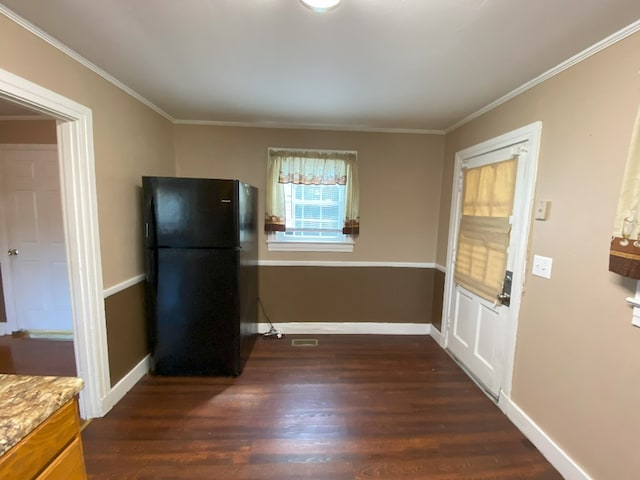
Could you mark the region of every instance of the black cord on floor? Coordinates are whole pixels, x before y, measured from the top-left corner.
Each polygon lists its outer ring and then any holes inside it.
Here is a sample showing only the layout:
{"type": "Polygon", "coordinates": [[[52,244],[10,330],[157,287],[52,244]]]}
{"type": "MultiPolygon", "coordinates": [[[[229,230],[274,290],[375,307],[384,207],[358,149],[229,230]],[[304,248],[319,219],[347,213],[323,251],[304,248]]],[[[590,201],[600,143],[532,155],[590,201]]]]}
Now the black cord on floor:
{"type": "Polygon", "coordinates": [[[281,339],[284,335],[278,330],[275,327],[267,314],[263,304],[260,298],[258,298],[258,303],[261,309],[263,315],[269,324],[271,329],[263,334],[264,337],[275,338],[281,339]]]}

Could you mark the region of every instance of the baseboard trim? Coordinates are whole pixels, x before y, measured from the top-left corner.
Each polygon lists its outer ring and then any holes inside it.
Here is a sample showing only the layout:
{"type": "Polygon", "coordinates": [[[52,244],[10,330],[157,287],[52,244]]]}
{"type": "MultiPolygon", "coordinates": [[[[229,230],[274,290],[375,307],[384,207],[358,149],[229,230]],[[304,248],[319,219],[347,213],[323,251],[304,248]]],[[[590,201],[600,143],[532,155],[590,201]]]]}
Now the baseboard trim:
{"type": "Polygon", "coordinates": [[[444,347],[444,336],[435,327],[431,326],[430,331],[430,335],[443,349],[444,347]]]}
{"type": "MultiPolygon", "coordinates": [[[[285,334],[289,335],[294,334],[373,334],[396,335],[429,335],[431,328],[431,324],[406,323],[353,322],[288,322],[286,323],[274,323],[275,328],[285,334]]],[[[269,323],[259,323],[259,332],[263,333],[268,331],[270,327],[269,323]]]]}
{"type": "Polygon", "coordinates": [[[73,331],[67,330],[20,330],[11,333],[15,337],[34,339],[61,340],[73,340],[73,331]]]}
{"type": "Polygon", "coordinates": [[[551,437],[539,426],[512,400],[507,395],[501,394],[499,402],[499,406],[511,421],[536,447],[545,457],[560,473],[567,480],[593,480],[562,448],[557,445],[551,437]]]}
{"type": "Polygon", "coordinates": [[[371,267],[384,268],[409,268],[432,269],[436,268],[436,263],[406,262],[375,262],[353,261],[299,261],[295,260],[291,261],[287,260],[259,260],[258,265],[268,267],[272,266],[279,267],[332,267],[355,268],[371,267]]]}
{"type": "Polygon", "coordinates": [[[150,355],[147,355],[112,388],[102,400],[102,408],[103,416],[109,412],[113,406],[117,404],[126,394],[142,377],[148,373],[150,366],[150,355]]]}

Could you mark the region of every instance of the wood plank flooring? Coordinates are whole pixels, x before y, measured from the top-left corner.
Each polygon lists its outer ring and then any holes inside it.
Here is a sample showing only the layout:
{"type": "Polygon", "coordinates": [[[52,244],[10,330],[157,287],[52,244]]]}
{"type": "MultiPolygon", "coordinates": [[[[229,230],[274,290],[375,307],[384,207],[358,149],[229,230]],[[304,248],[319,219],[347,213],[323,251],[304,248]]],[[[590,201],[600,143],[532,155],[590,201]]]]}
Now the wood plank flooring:
{"type": "Polygon", "coordinates": [[[76,376],[76,369],[73,342],[69,340],[52,340],[7,336],[0,336],[0,373],[32,375],[76,376]]]}
{"type": "Polygon", "coordinates": [[[330,336],[294,336],[319,339],[318,347],[292,347],[290,335],[282,340],[259,338],[243,374],[236,378],[219,377],[197,378],[144,377],[106,417],[92,421],[82,433],[87,467],[90,479],[217,479],[304,480],[380,479],[393,480],[510,479],[553,480],[562,478],[554,469],[429,336],[330,336]]]}

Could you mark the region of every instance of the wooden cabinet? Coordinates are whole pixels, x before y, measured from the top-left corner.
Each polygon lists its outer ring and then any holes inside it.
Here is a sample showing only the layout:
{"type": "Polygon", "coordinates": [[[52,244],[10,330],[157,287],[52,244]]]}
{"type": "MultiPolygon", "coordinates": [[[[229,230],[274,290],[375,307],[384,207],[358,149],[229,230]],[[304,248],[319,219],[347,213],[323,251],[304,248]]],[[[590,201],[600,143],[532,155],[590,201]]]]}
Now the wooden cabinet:
{"type": "Polygon", "coordinates": [[[76,480],[87,479],[80,434],[80,425],[78,412],[77,399],[74,397],[43,422],[0,458],[0,479],[7,480],[76,480]]]}

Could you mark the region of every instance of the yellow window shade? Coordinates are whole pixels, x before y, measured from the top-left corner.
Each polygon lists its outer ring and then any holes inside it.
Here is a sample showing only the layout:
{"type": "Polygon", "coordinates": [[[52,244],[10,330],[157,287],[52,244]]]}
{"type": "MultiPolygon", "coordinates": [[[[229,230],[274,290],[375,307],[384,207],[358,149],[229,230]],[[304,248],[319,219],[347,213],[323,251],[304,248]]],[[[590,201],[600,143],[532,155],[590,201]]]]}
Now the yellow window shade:
{"type": "Polygon", "coordinates": [[[510,233],[510,225],[509,220],[513,207],[517,163],[515,159],[464,170],[462,216],[459,230],[455,264],[454,280],[458,284],[485,299],[493,302],[501,291],[506,267],[510,233]]]}

